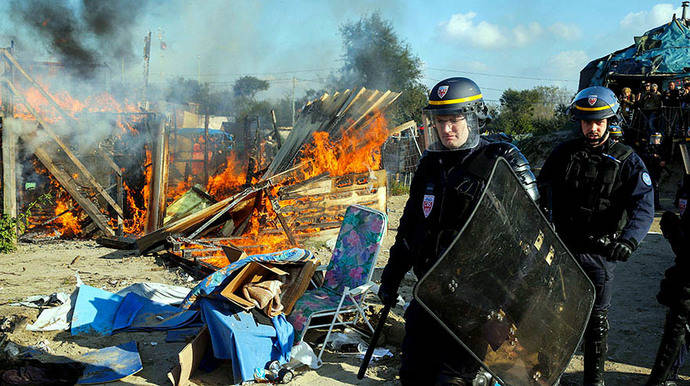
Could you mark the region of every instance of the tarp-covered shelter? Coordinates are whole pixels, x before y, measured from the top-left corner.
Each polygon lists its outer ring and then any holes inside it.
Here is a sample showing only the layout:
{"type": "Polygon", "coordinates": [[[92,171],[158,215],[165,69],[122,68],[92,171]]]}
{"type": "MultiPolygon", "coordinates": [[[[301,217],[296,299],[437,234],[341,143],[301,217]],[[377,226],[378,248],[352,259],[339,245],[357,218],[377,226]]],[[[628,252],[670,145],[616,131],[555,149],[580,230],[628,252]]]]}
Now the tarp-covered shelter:
{"type": "Polygon", "coordinates": [[[684,18],[678,19],[674,15],[673,19],[668,23],[650,30],[642,35],[634,38],[635,43],[628,47],[614,52],[592,61],[580,72],[579,89],[599,85],[607,86],[614,82],[619,87],[639,84],[642,79],[660,83],[668,79],[690,77],[690,21],[684,18]]]}

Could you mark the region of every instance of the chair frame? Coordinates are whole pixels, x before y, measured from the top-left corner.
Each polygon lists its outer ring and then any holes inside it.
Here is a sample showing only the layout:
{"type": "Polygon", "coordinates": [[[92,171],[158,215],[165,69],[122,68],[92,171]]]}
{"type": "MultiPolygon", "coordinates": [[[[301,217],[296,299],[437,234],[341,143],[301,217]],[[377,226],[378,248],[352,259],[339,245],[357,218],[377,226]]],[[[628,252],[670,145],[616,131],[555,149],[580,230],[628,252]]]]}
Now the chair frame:
{"type": "MultiPolygon", "coordinates": [[[[371,280],[375,269],[382,243],[380,242],[374,254],[372,266],[365,283],[355,288],[344,287],[336,310],[318,311],[311,314],[304,327],[299,344],[303,341],[307,331],[311,329],[329,326],[326,337],[323,343],[318,356],[318,361],[319,365],[322,363],[321,358],[335,326],[341,326],[354,325],[358,322],[360,317],[364,320],[371,333],[374,334],[374,328],[367,318],[363,308],[365,299],[369,292],[378,288],[378,285],[371,280]],[[331,323],[319,324],[313,324],[311,323],[314,318],[326,317],[333,315],[331,323]],[[342,319],[342,315],[355,313],[355,319],[351,321],[346,321],[342,319]],[[346,299],[350,300],[352,304],[343,305],[346,299]],[[359,296],[359,302],[355,297],[359,296]]],[[[381,214],[384,218],[384,231],[382,237],[382,241],[387,232],[388,220],[387,215],[381,211],[360,205],[350,205],[359,209],[381,214]]]]}

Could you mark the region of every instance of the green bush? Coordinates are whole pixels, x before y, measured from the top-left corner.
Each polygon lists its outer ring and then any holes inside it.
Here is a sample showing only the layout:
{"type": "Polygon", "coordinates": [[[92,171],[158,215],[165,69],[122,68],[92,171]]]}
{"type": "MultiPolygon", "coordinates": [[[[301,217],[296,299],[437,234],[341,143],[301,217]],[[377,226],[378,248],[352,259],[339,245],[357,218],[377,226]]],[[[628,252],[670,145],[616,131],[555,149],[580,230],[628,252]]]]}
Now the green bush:
{"type": "Polygon", "coordinates": [[[393,196],[402,195],[409,195],[410,189],[410,187],[401,182],[391,179],[389,187],[389,195],[393,196]]]}
{"type": "Polygon", "coordinates": [[[0,253],[7,253],[15,251],[17,246],[17,236],[25,231],[26,227],[26,222],[31,215],[31,211],[35,206],[44,204],[51,200],[51,195],[47,193],[40,196],[37,200],[30,203],[25,211],[21,213],[16,217],[12,217],[4,213],[0,218],[0,253]]]}
{"type": "Polygon", "coordinates": [[[18,219],[5,214],[0,217],[0,253],[7,253],[12,252],[16,250],[18,219]]]}

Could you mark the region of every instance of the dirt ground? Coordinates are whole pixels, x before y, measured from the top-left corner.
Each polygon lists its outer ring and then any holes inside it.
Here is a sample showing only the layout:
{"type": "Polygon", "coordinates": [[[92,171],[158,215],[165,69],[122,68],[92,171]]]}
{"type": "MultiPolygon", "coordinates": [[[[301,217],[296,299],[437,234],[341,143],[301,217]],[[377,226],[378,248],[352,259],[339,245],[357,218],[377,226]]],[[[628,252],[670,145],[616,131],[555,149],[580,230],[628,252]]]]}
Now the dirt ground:
{"type": "MultiPolygon", "coordinates": [[[[171,267],[166,259],[155,256],[134,256],[131,252],[114,250],[102,247],[91,241],[60,241],[46,244],[21,244],[17,252],[0,256],[0,317],[14,316],[18,323],[12,332],[7,332],[3,347],[9,340],[24,350],[40,344],[47,346],[47,352],[33,352],[37,359],[55,361],[74,359],[91,350],[120,344],[133,340],[137,341],[144,369],[137,374],[124,379],[120,384],[169,384],[166,374],[172,366],[183,343],[166,343],[164,332],[142,333],[120,333],[107,337],[71,336],[69,332],[30,332],[25,329],[26,324],[35,322],[39,310],[7,305],[31,295],[43,295],[59,292],[71,293],[76,285],[75,275],[76,271],[86,284],[114,292],[133,283],[148,281],[193,287],[196,281],[179,268],[171,267]]],[[[662,331],[665,309],[656,302],[655,296],[665,269],[672,264],[673,254],[665,239],[659,234],[658,221],[662,212],[658,211],[653,229],[629,262],[618,264],[610,318],[609,355],[607,365],[607,385],[643,384],[653,363],[662,331]]],[[[376,362],[370,368],[365,379],[358,382],[356,375],[360,361],[351,354],[328,352],[324,353],[324,365],[316,370],[300,370],[291,384],[297,385],[384,384],[397,384],[396,377],[399,360],[398,345],[403,333],[402,308],[398,307],[393,310],[384,345],[395,353],[395,357],[376,362]]],[[[379,259],[375,281],[388,258],[388,251],[393,242],[406,197],[391,197],[388,204],[389,228],[379,259]]],[[[231,384],[229,367],[222,367],[211,373],[197,372],[193,382],[199,385],[231,384]]],[[[577,383],[582,381],[582,356],[578,351],[567,369],[564,379],[577,383]]],[[[671,209],[678,176],[667,177],[662,192],[662,208],[671,209]]],[[[409,302],[414,278],[410,273],[404,283],[402,294],[409,302]]],[[[686,383],[690,385],[690,363],[681,370],[686,383]]],[[[321,258],[327,259],[330,253],[322,246],[315,251],[321,258]]]]}

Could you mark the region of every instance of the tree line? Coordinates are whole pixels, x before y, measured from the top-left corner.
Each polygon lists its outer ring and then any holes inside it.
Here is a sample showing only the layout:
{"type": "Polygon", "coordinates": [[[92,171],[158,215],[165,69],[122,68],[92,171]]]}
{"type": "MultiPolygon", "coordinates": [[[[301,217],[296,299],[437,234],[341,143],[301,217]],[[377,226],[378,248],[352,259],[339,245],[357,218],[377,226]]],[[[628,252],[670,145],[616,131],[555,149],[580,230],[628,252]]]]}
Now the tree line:
{"type": "MultiPolygon", "coordinates": [[[[388,113],[388,119],[392,126],[411,120],[421,123],[421,110],[426,104],[428,90],[422,82],[422,60],[412,52],[408,44],[397,36],[391,22],[382,18],[379,13],[373,13],[353,22],[344,23],[339,29],[344,50],[343,63],[338,70],[330,74],[323,88],[310,89],[294,101],[294,108],[297,112],[307,102],[327,92],[360,87],[401,92],[401,96],[388,113]]],[[[291,126],[293,98],[286,96],[273,100],[256,98],[258,93],[269,89],[270,81],[251,76],[243,76],[235,81],[232,86],[224,89],[211,89],[208,84],[181,77],[170,80],[166,88],[161,90],[163,99],[169,102],[182,104],[195,103],[200,106],[200,113],[231,116],[239,123],[246,117],[260,117],[262,122],[270,122],[270,111],[275,110],[278,126],[291,126]]],[[[487,129],[493,132],[505,132],[512,135],[538,133],[566,128],[569,124],[566,114],[566,108],[573,94],[565,89],[552,86],[538,86],[527,90],[506,89],[498,102],[490,105],[493,118],[487,129]]]]}

